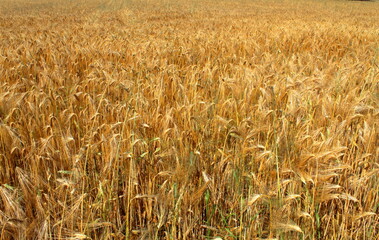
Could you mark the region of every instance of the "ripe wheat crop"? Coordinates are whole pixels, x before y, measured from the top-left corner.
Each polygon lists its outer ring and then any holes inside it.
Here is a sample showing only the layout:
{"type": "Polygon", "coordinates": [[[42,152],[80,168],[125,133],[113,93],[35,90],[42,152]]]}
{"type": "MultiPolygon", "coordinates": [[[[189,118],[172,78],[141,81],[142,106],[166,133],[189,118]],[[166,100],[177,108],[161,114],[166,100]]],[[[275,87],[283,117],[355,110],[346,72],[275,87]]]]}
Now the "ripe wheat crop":
{"type": "Polygon", "coordinates": [[[379,239],[379,2],[258,0],[224,1],[169,1],[147,0],[124,1],[0,0],[2,7],[0,11],[0,239],[379,239]]]}

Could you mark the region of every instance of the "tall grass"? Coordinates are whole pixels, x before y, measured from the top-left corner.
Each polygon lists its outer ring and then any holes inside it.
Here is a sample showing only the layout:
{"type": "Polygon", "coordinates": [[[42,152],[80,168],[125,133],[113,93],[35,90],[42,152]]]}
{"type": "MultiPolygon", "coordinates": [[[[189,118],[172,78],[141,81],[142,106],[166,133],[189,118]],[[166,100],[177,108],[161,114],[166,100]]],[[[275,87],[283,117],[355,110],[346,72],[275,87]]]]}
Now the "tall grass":
{"type": "Polygon", "coordinates": [[[118,3],[108,2],[103,5],[78,2],[52,3],[48,6],[32,3],[5,4],[0,19],[0,239],[216,239],[378,239],[379,161],[379,7],[378,3],[294,1],[253,1],[127,2],[114,11],[118,3]]]}

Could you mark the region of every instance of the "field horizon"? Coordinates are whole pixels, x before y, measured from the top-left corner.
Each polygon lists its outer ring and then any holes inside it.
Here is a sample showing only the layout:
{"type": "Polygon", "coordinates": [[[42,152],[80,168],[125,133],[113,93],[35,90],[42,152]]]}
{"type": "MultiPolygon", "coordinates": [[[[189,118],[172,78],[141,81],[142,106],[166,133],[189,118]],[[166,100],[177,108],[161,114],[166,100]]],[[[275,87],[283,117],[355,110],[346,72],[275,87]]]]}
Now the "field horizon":
{"type": "Polygon", "coordinates": [[[68,1],[62,0],[0,0],[0,171],[0,239],[321,239],[379,239],[379,2],[350,1],[280,0],[200,1],[116,0],[112,1],[88,0],[68,1]]]}

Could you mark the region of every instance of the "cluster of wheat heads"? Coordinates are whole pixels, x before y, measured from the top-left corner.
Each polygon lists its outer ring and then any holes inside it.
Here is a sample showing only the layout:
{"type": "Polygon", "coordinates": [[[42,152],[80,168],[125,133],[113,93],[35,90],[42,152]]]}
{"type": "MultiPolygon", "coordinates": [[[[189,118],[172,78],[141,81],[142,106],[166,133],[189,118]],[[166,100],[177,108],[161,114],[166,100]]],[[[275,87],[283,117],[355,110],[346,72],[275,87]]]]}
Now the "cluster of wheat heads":
{"type": "Polygon", "coordinates": [[[109,3],[89,9],[84,5],[34,5],[29,2],[28,11],[21,5],[11,5],[0,17],[0,239],[212,239],[218,237],[226,239],[377,239],[379,235],[379,164],[378,110],[379,106],[379,7],[377,3],[313,2],[285,2],[245,1],[162,3],[152,2],[137,2],[117,11],[109,10],[109,3]]]}

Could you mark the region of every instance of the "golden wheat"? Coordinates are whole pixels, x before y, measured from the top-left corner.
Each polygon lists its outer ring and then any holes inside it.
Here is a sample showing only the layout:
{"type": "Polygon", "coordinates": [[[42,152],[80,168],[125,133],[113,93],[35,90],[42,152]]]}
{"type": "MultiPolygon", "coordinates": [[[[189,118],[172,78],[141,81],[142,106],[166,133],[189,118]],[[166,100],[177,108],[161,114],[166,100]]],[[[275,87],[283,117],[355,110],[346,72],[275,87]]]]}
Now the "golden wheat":
{"type": "Polygon", "coordinates": [[[0,239],[379,239],[379,233],[379,120],[379,4],[375,2],[313,1],[145,1],[15,1],[1,0],[4,6],[0,15],[0,239]]]}

